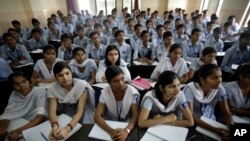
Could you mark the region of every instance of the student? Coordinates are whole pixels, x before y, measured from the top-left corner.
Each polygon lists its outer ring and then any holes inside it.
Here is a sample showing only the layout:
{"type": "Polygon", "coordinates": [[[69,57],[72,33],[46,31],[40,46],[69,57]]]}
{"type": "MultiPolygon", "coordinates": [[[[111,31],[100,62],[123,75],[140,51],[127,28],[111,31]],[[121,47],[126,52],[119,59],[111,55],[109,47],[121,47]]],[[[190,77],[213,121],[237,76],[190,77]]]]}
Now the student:
{"type": "Polygon", "coordinates": [[[122,70],[117,66],[111,66],[106,69],[105,74],[106,77],[109,84],[109,86],[105,87],[102,91],[102,93],[100,97],[94,117],[96,123],[110,135],[112,139],[118,141],[122,141],[126,140],[127,137],[130,132],[136,125],[136,123],[138,119],[138,109],[139,97],[139,93],[135,88],[131,86],[126,84],[124,80],[124,74],[122,70]],[[124,121],[129,122],[129,124],[124,128],[120,128],[114,129],[110,127],[110,126],[106,124],[105,120],[124,121]]]}
{"type": "Polygon", "coordinates": [[[129,71],[124,60],[122,59],[121,58],[120,52],[116,45],[108,45],[105,54],[105,59],[101,61],[98,67],[96,77],[96,81],[99,82],[107,82],[107,80],[105,76],[105,71],[107,67],[112,66],[118,66],[122,70],[124,74],[124,78],[125,82],[127,82],[131,81],[131,76],[129,71]]]}
{"type": "Polygon", "coordinates": [[[24,44],[28,41],[24,38],[22,38],[21,39],[20,34],[17,30],[13,28],[9,28],[8,31],[8,33],[12,34],[15,38],[16,39],[16,43],[19,44],[26,45],[24,44]]]}
{"type": "Polygon", "coordinates": [[[74,44],[83,48],[86,49],[87,47],[90,43],[90,39],[86,36],[85,37],[84,28],[81,26],[80,25],[77,29],[77,32],[78,36],[73,39],[73,42],[74,44]]]}
{"type": "Polygon", "coordinates": [[[62,46],[61,45],[58,49],[58,58],[62,59],[66,61],[68,61],[72,59],[73,59],[73,53],[72,53],[74,48],[78,47],[80,47],[74,44],[72,44],[71,40],[71,36],[68,34],[66,33],[61,36],[61,40],[62,46]]]}
{"type": "Polygon", "coordinates": [[[112,30],[112,34],[109,38],[109,44],[113,44],[117,41],[116,40],[114,36],[115,32],[119,30],[119,28],[117,27],[113,27],[112,30]]]}
{"type": "Polygon", "coordinates": [[[221,52],[223,51],[224,45],[223,41],[220,39],[221,35],[221,29],[220,27],[216,27],[213,31],[212,37],[211,35],[210,38],[207,39],[204,45],[205,49],[207,47],[211,47],[215,48],[217,52],[221,52]]]}
{"type": "Polygon", "coordinates": [[[202,65],[207,64],[217,64],[216,57],[217,53],[215,49],[216,48],[210,47],[206,47],[202,52],[202,56],[198,59],[191,63],[190,67],[189,68],[189,72],[188,74],[190,79],[192,79],[193,76],[195,71],[197,71],[202,65]]]}
{"type": "Polygon", "coordinates": [[[199,70],[195,72],[193,80],[193,82],[191,82],[185,87],[183,91],[184,91],[189,107],[193,115],[194,121],[196,125],[216,133],[217,134],[221,137],[223,138],[229,136],[229,131],[224,129],[215,127],[208,124],[200,119],[201,115],[212,120],[216,120],[216,118],[214,114],[215,106],[218,104],[219,109],[224,118],[224,121],[228,126],[233,124],[232,118],[227,102],[227,97],[226,93],[224,89],[221,85],[222,80],[221,79],[222,74],[220,69],[217,65],[213,64],[207,64],[202,66],[201,66],[199,70]]]}
{"type": "Polygon", "coordinates": [[[132,57],[131,49],[130,45],[125,42],[124,35],[124,31],[120,30],[119,30],[115,32],[114,37],[115,35],[116,42],[113,44],[115,45],[119,48],[121,56],[121,60],[122,59],[127,62],[131,62],[131,55],[132,57]]]}
{"type": "Polygon", "coordinates": [[[44,59],[41,59],[37,61],[33,69],[32,77],[31,78],[32,84],[37,85],[40,83],[50,83],[55,81],[55,78],[53,72],[53,68],[56,62],[63,61],[63,60],[56,58],[56,49],[51,45],[46,45],[43,49],[43,53],[44,59]]]}
{"type": "Polygon", "coordinates": [[[31,33],[32,37],[31,39],[27,41],[27,49],[30,51],[36,50],[38,49],[42,49],[45,45],[49,44],[48,43],[47,39],[43,38],[41,35],[41,30],[39,29],[33,28],[35,29],[32,29],[31,33]]]}
{"type": "Polygon", "coordinates": [[[20,65],[24,65],[33,62],[33,61],[27,50],[25,46],[18,44],[17,44],[14,36],[8,33],[4,33],[3,36],[4,42],[5,40],[5,46],[4,44],[1,48],[1,57],[7,61],[11,67],[14,67],[20,65]]]}
{"type": "MultiPolygon", "coordinates": [[[[112,37],[112,33],[111,30],[113,27],[111,29],[111,26],[108,20],[109,19],[107,19],[103,20],[103,22],[104,27],[103,31],[102,31],[104,35],[106,35],[109,39],[111,35],[112,37]]],[[[110,15],[109,14],[109,16],[110,16],[110,15]]],[[[111,18],[112,18],[112,17],[111,16],[111,18]]]]}
{"type": "Polygon", "coordinates": [[[142,128],[149,127],[161,124],[169,124],[174,126],[178,126],[189,127],[193,126],[194,122],[184,94],[180,89],[180,82],[177,74],[171,71],[163,71],[165,72],[161,73],[153,91],[151,91],[147,92],[145,96],[143,98],[141,104],[141,108],[138,121],[138,125],[142,128]],[[183,120],[180,116],[182,112],[183,116],[183,120]]]}
{"type": "Polygon", "coordinates": [[[203,49],[204,48],[203,45],[200,40],[201,34],[202,33],[200,29],[196,28],[195,28],[192,30],[191,37],[189,40],[183,41],[181,47],[182,45],[183,50],[182,53],[182,57],[187,61],[192,62],[196,59],[200,57],[203,49]]]}
{"type": "Polygon", "coordinates": [[[65,139],[69,133],[78,122],[87,124],[93,123],[93,116],[95,107],[94,106],[94,91],[90,85],[86,81],[72,78],[72,73],[69,66],[63,62],[59,62],[54,65],[53,72],[55,77],[57,81],[52,83],[48,89],[47,96],[49,100],[49,118],[52,128],[49,137],[50,140],[55,140],[65,139]],[[69,123],[68,123],[66,127],[59,127],[57,116],[61,114],[65,114],[73,118],[69,123]]]}
{"type": "Polygon", "coordinates": [[[74,27],[69,21],[69,18],[67,17],[63,17],[62,22],[60,25],[62,26],[60,28],[63,34],[68,34],[72,36],[75,28],[74,27]]]}
{"type": "Polygon", "coordinates": [[[184,34],[185,32],[185,25],[181,24],[179,25],[178,25],[176,29],[176,33],[174,34],[173,41],[175,43],[182,44],[182,42],[189,39],[188,35],[184,34]]]}
{"type": "Polygon", "coordinates": [[[19,21],[15,20],[11,21],[12,26],[17,30],[20,35],[20,37],[26,40],[27,38],[27,30],[25,28],[21,28],[21,23],[19,21]]]}
{"type": "Polygon", "coordinates": [[[202,35],[202,37],[201,41],[204,43],[210,38],[212,37],[213,33],[213,28],[214,30],[213,26],[214,26],[212,22],[209,22],[205,25],[206,27],[202,35]]]}
{"type": "Polygon", "coordinates": [[[141,32],[141,41],[136,45],[136,49],[135,47],[134,50],[133,60],[136,60],[142,62],[146,62],[148,64],[153,64],[153,63],[156,59],[156,51],[155,47],[153,43],[149,42],[150,40],[150,33],[147,31],[145,30],[141,32]]]}
{"type": "Polygon", "coordinates": [[[163,38],[163,44],[162,44],[159,46],[158,47],[156,53],[158,61],[160,62],[161,60],[169,55],[169,50],[171,47],[173,43],[173,36],[171,32],[170,31],[166,31],[165,33],[164,31],[163,38]]]}
{"type": "Polygon", "coordinates": [[[102,32],[102,25],[99,23],[95,23],[94,26],[94,31],[98,33],[100,37],[100,43],[104,45],[108,45],[108,37],[104,34],[102,32]]]}
{"type": "Polygon", "coordinates": [[[59,27],[56,27],[56,24],[52,22],[48,22],[48,24],[47,24],[49,29],[48,32],[48,39],[47,37],[48,41],[59,41],[61,36],[61,32],[59,27]]]}
{"type": "Polygon", "coordinates": [[[92,43],[88,45],[88,46],[86,50],[87,59],[88,58],[90,58],[95,60],[96,64],[100,64],[98,63],[103,59],[104,59],[106,47],[105,45],[101,44],[100,40],[100,36],[99,33],[95,32],[91,32],[90,34],[90,38],[92,43]]]}
{"type": "Polygon", "coordinates": [[[157,25],[156,29],[157,33],[156,31],[157,35],[156,33],[152,38],[152,40],[155,46],[158,47],[162,46],[164,44],[163,33],[164,35],[164,30],[165,30],[163,25],[157,25]]]}
{"type": "Polygon", "coordinates": [[[140,43],[141,39],[142,25],[138,24],[137,23],[134,27],[135,32],[134,33],[130,39],[130,44],[132,48],[133,51],[135,47],[136,49],[136,45],[140,43]]]}
{"type": "Polygon", "coordinates": [[[249,112],[250,104],[250,81],[250,63],[246,63],[239,66],[234,75],[232,79],[234,81],[225,84],[224,87],[229,99],[230,110],[233,114],[241,116],[245,116],[250,117],[250,110],[249,112]]]}
{"type": "Polygon", "coordinates": [[[181,44],[173,44],[169,50],[169,57],[166,57],[160,61],[160,62],[156,67],[156,68],[153,72],[150,78],[155,80],[159,79],[159,75],[163,72],[167,70],[175,72],[180,78],[180,82],[182,83],[186,83],[188,80],[188,67],[186,61],[182,58],[181,57],[181,53],[182,49],[180,45],[181,44]]]}
{"type": "Polygon", "coordinates": [[[128,37],[132,37],[132,35],[133,35],[135,31],[134,28],[135,22],[134,18],[129,18],[128,20],[128,24],[126,28],[124,29],[125,33],[125,36],[128,37]]]}
{"type": "Polygon", "coordinates": [[[8,80],[12,86],[13,90],[9,99],[8,104],[4,112],[0,117],[0,138],[1,140],[5,138],[6,136],[9,140],[14,141],[20,139],[23,130],[25,130],[33,127],[39,124],[44,120],[47,115],[47,109],[46,90],[41,88],[36,87],[32,87],[22,72],[13,72],[8,78],[8,80]],[[27,120],[27,123],[22,123],[24,124],[11,131],[7,131],[8,126],[10,125],[13,120],[17,120],[18,119],[23,119],[27,120]]]}
{"type": "Polygon", "coordinates": [[[86,58],[85,50],[83,48],[79,47],[78,47],[74,49],[73,52],[74,59],[71,60],[69,64],[70,68],[71,68],[72,72],[74,78],[78,78],[86,81],[91,85],[95,83],[96,74],[97,66],[94,60],[92,59],[86,58]]]}

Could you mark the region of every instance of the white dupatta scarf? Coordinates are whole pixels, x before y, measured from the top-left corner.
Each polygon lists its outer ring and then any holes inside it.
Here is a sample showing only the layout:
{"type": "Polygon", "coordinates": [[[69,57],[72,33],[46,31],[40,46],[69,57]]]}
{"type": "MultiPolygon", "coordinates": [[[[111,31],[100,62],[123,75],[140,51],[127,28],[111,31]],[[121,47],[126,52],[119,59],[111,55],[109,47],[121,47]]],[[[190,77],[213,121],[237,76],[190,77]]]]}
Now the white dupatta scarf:
{"type": "MultiPolygon", "coordinates": [[[[129,85],[128,86],[125,93],[123,98],[122,103],[121,115],[120,115],[122,119],[125,119],[129,111],[134,98],[134,95],[138,95],[138,97],[140,96],[137,90],[133,87],[129,85]]],[[[108,109],[112,116],[118,118],[119,116],[117,112],[117,106],[116,101],[114,95],[110,86],[106,87],[102,90],[102,92],[103,96],[106,102],[106,105],[108,109]]]]}
{"type": "Polygon", "coordinates": [[[218,92],[219,89],[211,89],[207,95],[208,96],[204,96],[204,94],[202,90],[202,89],[198,83],[192,82],[188,84],[187,83],[187,87],[190,87],[196,100],[200,102],[201,103],[206,104],[211,102],[214,98],[218,92]]]}
{"type": "Polygon", "coordinates": [[[141,107],[142,105],[146,99],[146,98],[150,98],[159,109],[162,113],[168,113],[174,110],[179,99],[181,95],[180,93],[175,97],[172,98],[171,101],[170,100],[167,107],[164,105],[157,99],[154,91],[150,91],[146,93],[141,102],[141,107]]]}
{"type": "Polygon", "coordinates": [[[82,64],[76,63],[78,62],[74,59],[71,60],[69,64],[70,65],[71,65],[82,68],[86,66],[86,64],[88,64],[91,60],[87,58],[83,61],[85,62],[80,63],[82,64]]]}
{"type": "MultiPolygon", "coordinates": [[[[43,58],[39,64],[39,68],[40,67],[42,71],[40,72],[42,76],[42,78],[46,79],[50,79],[54,77],[53,71],[50,71],[48,69],[46,65],[45,64],[44,60],[43,58]]],[[[60,61],[64,61],[63,60],[56,58],[52,66],[52,70],[53,70],[55,64],[60,61]]]]}
{"type": "Polygon", "coordinates": [[[40,88],[36,87],[33,87],[30,93],[26,96],[24,96],[19,93],[15,91],[13,91],[9,99],[8,105],[5,110],[3,114],[0,117],[0,119],[6,119],[11,120],[21,118],[26,115],[30,112],[31,117],[28,118],[31,118],[26,120],[31,120],[35,118],[35,116],[39,114],[46,115],[47,115],[46,106],[46,100],[45,102],[46,97],[46,93],[45,89],[40,88]],[[37,109],[32,109],[32,108],[34,104],[37,104],[40,105],[35,108],[37,109]],[[40,102],[39,104],[37,103],[36,103],[39,98],[40,102]],[[40,96],[35,96],[38,95],[40,96]]]}

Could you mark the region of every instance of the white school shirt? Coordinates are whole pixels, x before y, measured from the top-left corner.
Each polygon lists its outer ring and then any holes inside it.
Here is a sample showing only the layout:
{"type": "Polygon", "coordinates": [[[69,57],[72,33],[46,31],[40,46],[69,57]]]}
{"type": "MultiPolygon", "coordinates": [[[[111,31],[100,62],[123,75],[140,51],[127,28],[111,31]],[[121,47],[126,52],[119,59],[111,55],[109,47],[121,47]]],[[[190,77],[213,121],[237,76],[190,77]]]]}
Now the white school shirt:
{"type": "Polygon", "coordinates": [[[131,61],[131,57],[132,53],[131,54],[131,49],[130,45],[124,42],[121,44],[120,44],[117,42],[115,42],[114,45],[116,45],[119,49],[121,57],[124,61],[129,62],[131,61]]]}

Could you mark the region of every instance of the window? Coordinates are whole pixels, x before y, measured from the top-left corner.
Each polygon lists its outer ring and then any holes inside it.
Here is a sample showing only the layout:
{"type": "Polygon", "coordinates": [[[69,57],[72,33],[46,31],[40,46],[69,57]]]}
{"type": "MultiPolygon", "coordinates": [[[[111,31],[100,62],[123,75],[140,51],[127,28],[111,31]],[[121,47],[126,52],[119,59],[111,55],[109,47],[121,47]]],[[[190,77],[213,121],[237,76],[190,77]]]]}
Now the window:
{"type": "Polygon", "coordinates": [[[247,26],[247,24],[250,18],[250,11],[249,13],[250,5],[250,1],[249,1],[247,6],[244,12],[240,22],[239,24],[240,28],[242,26],[244,26],[242,27],[247,26]],[[245,24],[242,23],[245,21],[245,24]],[[248,13],[248,17],[247,15],[248,13]]]}
{"type": "Polygon", "coordinates": [[[80,10],[86,10],[91,11],[90,6],[90,2],[91,1],[87,0],[82,1],[84,0],[78,0],[78,3],[80,10]]]}
{"type": "Polygon", "coordinates": [[[123,0],[123,8],[127,7],[128,9],[128,13],[131,13],[132,7],[133,3],[132,5],[133,0],[123,0]]]}
{"type": "Polygon", "coordinates": [[[219,0],[219,3],[217,8],[216,15],[219,15],[222,5],[224,0],[219,0]]]}
{"type": "Polygon", "coordinates": [[[116,7],[116,0],[106,0],[107,4],[107,15],[111,15],[111,13],[112,9],[116,7]]]}
{"type": "Polygon", "coordinates": [[[105,7],[106,3],[105,1],[107,0],[96,0],[96,10],[97,16],[99,14],[100,10],[103,10],[103,14],[106,15],[106,5],[105,7]]]}

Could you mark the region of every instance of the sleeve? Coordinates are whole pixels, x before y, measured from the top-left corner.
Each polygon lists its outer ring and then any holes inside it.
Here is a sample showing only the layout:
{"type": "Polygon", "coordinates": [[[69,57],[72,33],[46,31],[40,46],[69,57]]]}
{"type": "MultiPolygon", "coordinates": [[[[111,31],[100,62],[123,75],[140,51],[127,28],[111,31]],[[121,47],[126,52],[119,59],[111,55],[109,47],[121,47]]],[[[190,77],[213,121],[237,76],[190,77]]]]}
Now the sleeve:
{"type": "Polygon", "coordinates": [[[193,62],[194,58],[188,57],[187,51],[188,53],[188,48],[187,43],[189,42],[183,42],[181,46],[182,46],[182,57],[187,61],[193,62]]]}
{"type": "Polygon", "coordinates": [[[189,68],[191,71],[191,69],[195,71],[196,70],[197,70],[198,65],[197,61],[193,61],[190,66],[189,68]]]}
{"type": "Polygon", "coordinates": [[[94,71],[98,70],[97,69],[97,66],[95,62],[93,61],[91,61],[91,67],[90,68],[91,72],[94,71]]]}
{"type": "Polygon", "coordinates": [[[208,40],[204,43],[204,47],[210,47],[213,46],[209,44],[210,42],[210,40],[208,40]]]}
{"type": "Polygon", "coordinates": [[[125,82],[130,82],[131,80],[131,75],[127,67],[120,67],[124,73],[124,76],[125,82]]]}
{"type": "Polygon", "coordinates": [[[21,64],[26,64],[32,62],[33,62],[33,60],[29,54],[25,46],[21,46],[20,48],[23,56],[27,58],[27,60],[24,60],[18,62],[21,64]]]}
{"type": "Polygon", "coordinates": [[[188,107],[187,101],[185,96],[183,92],[180,97],[180,103],[181,109],[183,109],[187,107],[188,107]]]}
{"type": "Polygon", "coordinates": [[[39,69],[40,64],[40,60],[38,60],[35,65],[34,64],[33,70],[37,72],[40,72],[40,67],[39,69]]]}
{"type": "Polygon", "coordinates": [[[195,98],[190,87],[186,86],[183,91],[186,99],[187,101],[188,102],[193,103],[193,102],[195,98]]]}
{"type": "Polygon", "coordinates": [[[232,54],[232,48],[228,50],[227,50],[223,59],[221,65],[222,70],[226,72],[232,72],[230,64],[230,58],[232,54]]]}
{"type": "Polygon", "coordinates": [[[103,94],[101,94],[99,98],[99,102],[102,103],[106,104],[106,102],[105,102],[103,94]]]}
{"type": "Polygon", "coordinates": [[[134,93],[132,104],[136,104],[135,103],[139,104],[140,100],[140,96],[135,94],[134,93]]]}
{"type": "Polygon", "coordinates": [[[151,59],[156,60],[157,58],[156,53],[157,49],[152,42],[151,47],[152,45],[151,50],[151,59]]]}
{"type": "Polygon", "coordinates": [[[102,78],[105,74],[106,66],[102,63],[100,63],[97,70],[96,77],[96,82],[102,82],[102,78]]]}
{"type": "Polygon", "coordinates": [[[219,97],[218,98],[219,103],[220,102],[228,99],[228,97],[224,88],[225,87],[220,87],[218,93],[219,97]]]}
{"type": "Polygon", "coordinates": [[[144,101],[144,104],[143,102],[142,107],[150,111],[152,108],[154,103],[152,99],[148,98],[147,97],[144,101]]]}
{"type": "Polygon", "coordinates": [[[131,47],[128,43],[127,46],[127,51],[128,49],[127,53],[128,52],[127,56],[128,56],[126,61],[129,62],[131,61],[131,57],[132,55],[131,54],[132,50],[131,52],[131,47]]]}
{"type": "Polygon", "coordinates": [[[48,105],[46,95],[46,90],[42,90],[36,95],[37,101],[36,99],[37,103],[36,102],[37,109],[37,113],[38,115],[42,115],[47,116],[48,114],[48,105]]]}
{"type": "Polygon", "coordinates": [[[64,60],[64,50],[63,52],[62,47],[59,47],[58,50],[58,58],[64,60]]]}
{"type": "Polygon", "coordinates": [[[139,47],[138,44],[134,46],[133,60],[137,59],[138,57],[138,51],[139,53],[138,48],[139,47]]]}

